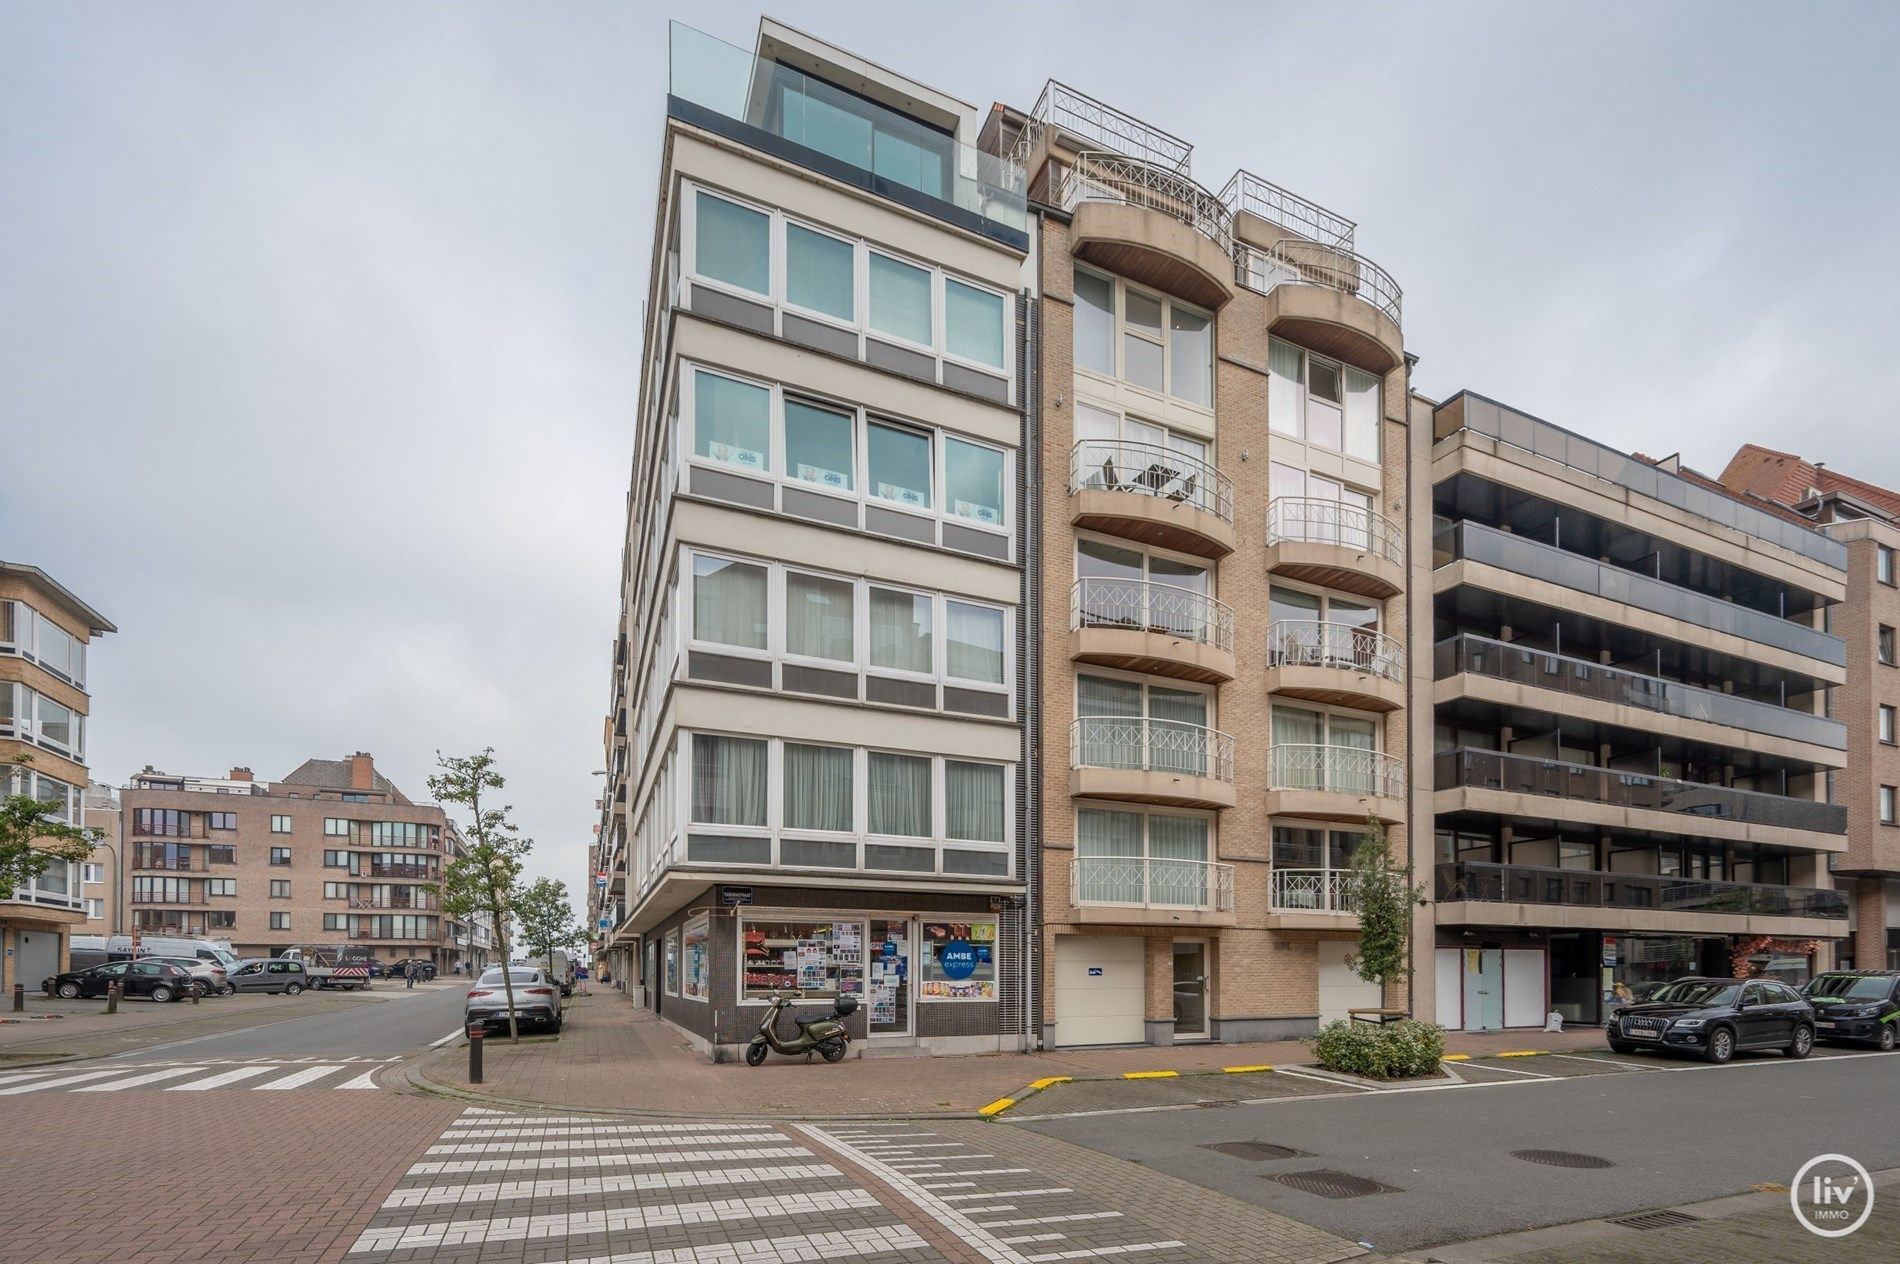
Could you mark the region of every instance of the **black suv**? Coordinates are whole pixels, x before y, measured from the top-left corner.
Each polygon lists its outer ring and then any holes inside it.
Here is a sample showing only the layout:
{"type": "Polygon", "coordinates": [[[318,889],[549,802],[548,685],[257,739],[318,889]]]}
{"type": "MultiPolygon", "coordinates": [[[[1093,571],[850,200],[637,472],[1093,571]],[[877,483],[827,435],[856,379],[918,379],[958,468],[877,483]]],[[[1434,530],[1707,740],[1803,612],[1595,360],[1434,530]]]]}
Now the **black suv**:
{"type": "Polygon", "coordinates": [[[1687,978],[1674,981],[1647,1000],[1615,1009],[1607,1027],[1608,1044],[1617,1053],[1628,1054],[1647,1049],[1696,1054],[1713,1063],[1725,1063],[1740,1049],[1778,1049],[1790,1058],[1805,1058],[1811,1051],[1816,1033],[1814,1008],[1794,988],[1774,980],[1687,978]]]}
{"type": "Polygon", "coordinates": [[[1815,1010],[1817,1034],[1820,1039],[1871,1044],[1883,1051],[1892,1051],[1896,1044],[1896,1028],[1900,1028],[1900,971],[1832,971],[1815,976],[1801,990],[1815,1010]]]}

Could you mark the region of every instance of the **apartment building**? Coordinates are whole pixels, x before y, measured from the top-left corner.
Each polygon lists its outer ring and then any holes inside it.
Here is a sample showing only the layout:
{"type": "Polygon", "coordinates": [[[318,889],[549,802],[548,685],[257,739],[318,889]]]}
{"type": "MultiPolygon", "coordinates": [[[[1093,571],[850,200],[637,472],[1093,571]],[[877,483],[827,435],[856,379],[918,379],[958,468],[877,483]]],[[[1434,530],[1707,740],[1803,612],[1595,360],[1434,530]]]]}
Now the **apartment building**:
{"type": "Polygon", "coordinates": [[[1028,216],[1020,168],[974,149],[982,116],[974,106],[766,19],[747,48],[674,24],[643,365],[606,739],[597,862],[611,884],[589,901],[610,967],[644,1003],[714,1057],[742,1048],[774,993],[800,993],[803,1013],[855,996],[852,1034],[871,1052],[956,1052],[1022,1048],[1025,1038],[1026,893],[1033,876],[1025,754],[1023,563],[1030,531],[1022,496],[1028,216]]]}
{"type": "Polygon", "coordinates": [[[79,932],[90,935],[108,935],[125,932],[125,871],[120,861],[123,851],[122,815],[118,789],[106,783],[93,781],[82,794],[83,825],[97,832],[98,841],[91,855],[80,867],[80,886],[85,921],[79,932]]]}
{"type": "Polygon", "coordinates": [[[1828,858],[1834,883],[1850,899],[1852,940],[1843,962],[1865,968],[1900,968],[1900,754],[1895,718],[1900,712],[1900,594],[1895,559],[1900,546],[1900,492],[1773,449],[1744,444],[1724,469],[1720,481],[1734,493],[1802,514],[1845,548],[1847,557],[1847,597],[1830,611],[1831,629],[1847,647],[1847,682],[1835,691],[1833,713],[1847,722],[1847,765],[1836,777],[1834,800],[1847,809],[1846,852],[1828,858]]]}
{"type": "Polygon", "coordinates": [[[127,931],[228,941],[240,956],[272,956],[294,945],[353,944],[384,960],[427,957],[445,972],[464,960],[465,948],[441,912],[441,869],[460,839],[438,805],[415,803],[377,769],[372,754],[358,752],[342,760],[309,759],[276,783],[258,782],[247,767],[232,768],[226,777],[175,775],[145,767],[120,795],[128,877],[127,931]]]}
{"type": "MultiPolygon", "coordinates": [[[[0,793],[29,795],[50,804],[49,815],[65,824],[84,825],[82,796],[89,781],[86,748],[88,646],[96,637],[117,631],[111,622],[37,566],[0,560],[0,793]]],[[[69,936],[87,922],[80,865],[56,861],[30,882],[0,896],[0,991],[9,992],[16,982],[31,988],[69,964],[69,936]]]]}
{"type": "Polygon", "coordinates": [[[1420,1015],[1463,1030],[1541,1026],[1552,1011],[1569,1023],[1599,1023],[1619,987],[1693,974],[1767,973],[1796,980],[1830,964],[1849,933],[1846,902],[1828,879],[1828,867],[1849,853],[1849,809],[1829,800],[1830,783],[1849,767],[1854,727],[1829,716],[1827,697],[1853,679],[1837,618],[1850,600],[1849,547],[1775,505],[1741,498],[1675,461],[1628,455],[1476,394],[1461,392],[1441,404],[1417,403],[1429,423],[1433,524],[1430,617],[1435,838],[1414,854],[1418,871],[1432,874],[1429,906],[1420,911],[1414,999],[1420,1015]]]}

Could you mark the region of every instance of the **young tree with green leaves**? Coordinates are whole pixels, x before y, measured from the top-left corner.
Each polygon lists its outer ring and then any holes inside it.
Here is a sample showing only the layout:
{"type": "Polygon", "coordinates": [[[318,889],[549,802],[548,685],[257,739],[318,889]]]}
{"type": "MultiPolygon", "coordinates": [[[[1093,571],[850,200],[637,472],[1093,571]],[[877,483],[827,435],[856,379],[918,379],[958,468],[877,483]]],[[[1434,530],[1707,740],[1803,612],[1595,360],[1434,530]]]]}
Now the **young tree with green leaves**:
{"type": "Polygon", "coordinates": [[[506,780],[499,774],[492,747],[477,754],[451,757],[438,754],[439,773],[428,778],[429,791],[440,804],[462,806],[470,817],[464,833],[467,844],[465,855],[449,858],[443,871],[442,908],[448,916],[465,919],[482,912],[488,915],[497,937],[511,1042],[519,1043],[519,1027],[515,1009],[507,929],[510,899],[519,882],[525,858],[533,841],[521,835],[511,819],[512,805],[496,802],[506,780]]]}
{"type": "Polygon", "coordinates": [[[573,915],[565,882],[543,877],[520,889],[514,898],[513,909],[521,943],[529,950],[529,959],[542,959],[553,972],[552,953],[558,949],[572,949],[584,936],[585,932],[573,915]]]}
{"type": "Polygon", "coordinates": [[[1385,826],[1375,817],[1369,816],[1352,854],[1347,889],[1350,906],[1357,912],[1360,924],[1358,951],[1346,962],[1362,980],[1379,983],[1383,988],[1406,972],[1412,907],[1424,902],[1423,888],[1410,885],[1408,869],[1394,864],[1388,850],[1385,826]]]}
{"type": "MultiPolygon", "coordinates": [[[[20,886],[34,880],[56,861],[71,863],[86,860],[102,832],[69,824],[56,819],[51,815],[60,806],[57,800],[40,801],[26,794],[12,794],[0,799],[0,895],[8,895],[20,886]]],[[[23,754],[15,757],[12,763],[24,767],[32,763],[32,756],[23,754]]]]}

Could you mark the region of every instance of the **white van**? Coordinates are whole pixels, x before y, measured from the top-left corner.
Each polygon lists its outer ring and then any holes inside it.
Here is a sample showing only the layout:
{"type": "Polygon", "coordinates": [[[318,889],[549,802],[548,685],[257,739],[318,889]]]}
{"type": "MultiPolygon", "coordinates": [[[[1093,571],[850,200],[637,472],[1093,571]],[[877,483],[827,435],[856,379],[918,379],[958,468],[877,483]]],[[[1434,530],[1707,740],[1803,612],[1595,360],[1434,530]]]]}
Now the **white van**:
{"type": "MultiPolygon", "coordinates": [[[[188,958],[214,962],[229,972],[234,971],[239,960],[227,941],[147,935],[140,935],[139,955],[188,958]]],[[[89,953],[99,958],[96,964],[114,960],[128,959],[132,956],[131,935],[73,935],[68,942],[72,954],[89,953]]],[[[74,968],[82,968],[75,962],[74,968]]]]}
{"type": "Polygon", "coordinates": [[[569,954],[563,950],[555,949],[544,958],[538,958],[533,964],[541,968],[545,968],[558,985],[563,997],[572,996],[576,978],[575,967],[569,954]]]}

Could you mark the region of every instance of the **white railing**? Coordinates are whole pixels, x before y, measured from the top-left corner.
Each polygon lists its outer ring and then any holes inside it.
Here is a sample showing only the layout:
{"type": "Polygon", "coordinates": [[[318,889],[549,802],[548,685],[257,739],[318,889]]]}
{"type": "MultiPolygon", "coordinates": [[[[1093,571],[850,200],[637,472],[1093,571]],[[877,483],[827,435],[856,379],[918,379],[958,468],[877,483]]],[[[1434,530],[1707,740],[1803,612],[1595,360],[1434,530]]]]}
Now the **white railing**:
{"type": "Polygon", "coordinates": [[[1230,783],[1234,780],[1234,739],[1225,733],[1190,723],[1135,717],[1084,717],[1074,720],[1071,730],[1071,761],[1073,767],[1129,770],[1211,778],[1230,783]]]}
{"type": "Polygon", "coordinates": [[[1233,522],[1233,492],[1231,482],[1208,462],[1159,445],[1124,440],[1082,439],[1073,446],[1070,476],[1070,493],[1093,490],[1127,491],[1167,500],[1211,513],[1227,523],[1233,522]]]}
{"type": "Polygon", "coordinates": [[[1270,785],[1272,790],[1323,791],[1362,796],[1401,798],[1404,794],[1405,779],[1403,763],[1395,757],[1376,751],[1336,745],[1275,743],[1268,750],[1270,785]]]}
{"type": "Polygon", "coordinates": [[[1390,274],[1366,257],[1348,249],[1320,243],[1287,238],[1268,248],[1243,243],[1235,254],[1237,283],[1265,294],[1282,284],[1314,285],[1337,290],[1367,302],[1387,315],[1397,325],[1402,325],[1402,292],[1390,274]]]}
{"type": "Polygon", "coordinates": [[[1275,868],[1269,876],[1270,909],[1280,912],[1308,912],[1351,913],[1356,911],[1351,896],[1350,872],[1342,870],[1300,870],[1275,868]]]}
{"type": "Polygon", "coordinates": [[[1231,607],[1200,592],[1160,582],[1087,577],[1077,580],[1072,588],[1071,629],[1106,628],[1153,632],[1233,651],[1234,615],[1231,607]]]}
{"type": "Polygon", "coordinates": [[[1179,220],[1215,243],[1225,255],[1233,256],[1235,248],[1231,226],[1231,213],[1220,199],[1180,172],[1140,160],[1102,152],[1084,152],[1063,172],[1059,202],[1066,211],[1085,201],[1114,201],[1151,209],[1179,220]]]}
{"type": "Polygon", "coordinates": [[[1180,173],[1188,172],[1193,145],[1052,79],[1045,84],[1011,158],[1024,164],[1045,129],[1052,126],[1102,145],[1106,148],[1180,173]]]}
{"type": "Polygon", "coordinates": [[[1397,525],[1378,513],[1349,503],[1318,498],[1280,497],[1270,501],[1268,516],[1268,545],[1285,542],[1330,544],[1381,555],[1396,565],[1404,565],[1403,537],[1397,525]]]}
{"type": "Polygon", "coordinates": [[[1311,620],[1278,620],[1268,628],[1268,667],[1293,666],[1316,666],[1366,672],[1400,684],[1404,679],[1404,651],[1401,642],[1373,629],[1329,621],[1311,620]]]}
{"type": "Polygon", "coordinates": [[[1325,245],[1351,251],[1356,227],[1354,222],[1241,168],[1220,191],[1220,199],[1236,214],[1248,212],[1325,245]]]}
{"type": "Polygon", "coordinates": [[[1107,905],[1231,912],[1234,907],[1234,866],[1224,863],[1189,860],[1076,856],[1071,867],[1071,902],[1076,905],[1107,905]]]}

